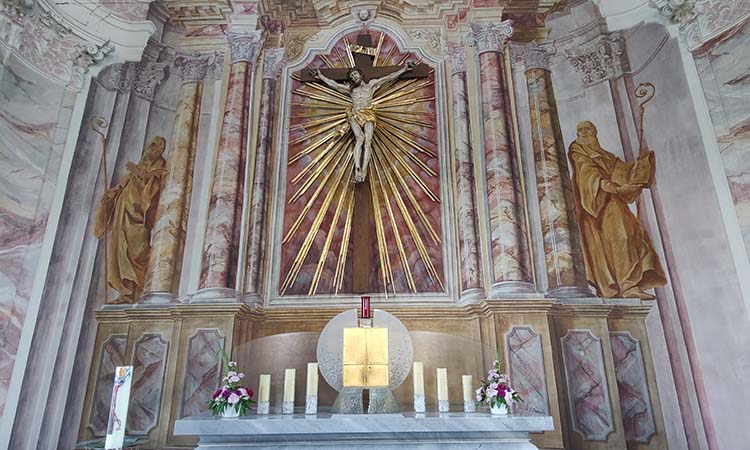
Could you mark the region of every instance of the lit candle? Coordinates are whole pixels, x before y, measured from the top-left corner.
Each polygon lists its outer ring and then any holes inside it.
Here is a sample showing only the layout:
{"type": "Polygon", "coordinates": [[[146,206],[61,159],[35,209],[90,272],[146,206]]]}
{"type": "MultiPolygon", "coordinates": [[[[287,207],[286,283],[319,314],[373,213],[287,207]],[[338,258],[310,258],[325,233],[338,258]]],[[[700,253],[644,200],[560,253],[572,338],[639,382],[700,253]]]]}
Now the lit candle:
{"type": "Polygon", "coordinates": [[[318,392],[318,363],[308,363],[307,368],[307,387],[306,396],[317,396],[318,392]]]}
{"type": "Polygon", "coordinates": [[[437,391],[438,401],[448,401],[448,392],[447,369],[445,368],[437,368],[437,391]]]}
{"type": "Polygon", "coordinates": [[[271,374],[262,374],[260,376],[258,394],[258,402],[269,402],[270,384],[270,380],[271,374]]]}
{"type": "Polygon", "coordinates": [[[368,296],[362,296],[361,298],[362,310],[362,318],[370,318],[371,316],[370,301],[370,297],[368,296]]]}
{"type": "Polygon", "coordinates": [[[473,375],[462,375],[463,398],[464,402],[472,402],[473,380],[473,375]]]}
{"type": "Polygon", "coordinates": [[[285,369],[284,387],[283,396],[283,402],[294,402],[295,392],[295,383],[296,369],[285,369]]]}
{"type": "Polygon", "coordinates": [[[415,395],[424,395],[424,367],[422,362],[413,362],[413,389],[415,395]]]}

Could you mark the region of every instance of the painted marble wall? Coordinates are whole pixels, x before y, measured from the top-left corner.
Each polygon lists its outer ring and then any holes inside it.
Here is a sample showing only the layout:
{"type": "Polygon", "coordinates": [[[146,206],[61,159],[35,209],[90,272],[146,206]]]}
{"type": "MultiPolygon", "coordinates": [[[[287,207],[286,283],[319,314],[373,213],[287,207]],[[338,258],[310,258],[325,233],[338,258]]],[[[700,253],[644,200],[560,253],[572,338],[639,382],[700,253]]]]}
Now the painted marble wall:
{"type": "Polygon", "coordinates": [[[750,109],[747,104],[750,100],[750,27],[749,22],[742,26],[738,27],[718,41],[708,44],[694,52],[695,61],[708,105],[726,174],[746,248],[750,251],[750,109]]]}
{"type": "Polygon", "coordinates": [[[0,46],[0,58],[4,63],[0,68],[0,412],[4,405],[30,296],[58,172],[71,111],[70,95],[63,86],[46,78],[12,55],[4,55],[5,50],[0,46]]]}

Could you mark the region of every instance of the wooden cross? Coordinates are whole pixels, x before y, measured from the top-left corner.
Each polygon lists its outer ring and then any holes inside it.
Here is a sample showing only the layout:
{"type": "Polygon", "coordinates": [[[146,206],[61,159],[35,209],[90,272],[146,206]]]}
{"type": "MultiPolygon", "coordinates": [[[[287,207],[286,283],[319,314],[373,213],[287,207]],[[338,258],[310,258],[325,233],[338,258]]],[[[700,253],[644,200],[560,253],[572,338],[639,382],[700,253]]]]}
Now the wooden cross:
{"type": "MultiPolygon", "coordinates": [[[[355,184],[354,213],[351,233],[353,244],[352,253],[353,271],[352,292],[359,294],[373,292],[370,280],[374,269],[376,256],[373,250],[378,247],[374,219],[374,213],[371,198],[370,188],[371,177],[367,176],[364,182],[355,184]]],[[[365,81],[385,76],[399,70],[402,66],[374,66],[376,50],[372,45],[371,35],[366,33],[357,35],[356,45],[349,46],[355,62],[355,66],[363,76],[365,81]]],[[[351,68],[320,68],[323,75],[337,82],[349,82],[348,73],[351,68]]],[[[401,75],[398,79],[426,78],[429,74],[429,67],[424,64],[417,64],[409,71],[401,75]]],[[[303,70],[300,74],[300,80],[304,82],[312,82],[317,81],[312,72],[303,70]]]]}

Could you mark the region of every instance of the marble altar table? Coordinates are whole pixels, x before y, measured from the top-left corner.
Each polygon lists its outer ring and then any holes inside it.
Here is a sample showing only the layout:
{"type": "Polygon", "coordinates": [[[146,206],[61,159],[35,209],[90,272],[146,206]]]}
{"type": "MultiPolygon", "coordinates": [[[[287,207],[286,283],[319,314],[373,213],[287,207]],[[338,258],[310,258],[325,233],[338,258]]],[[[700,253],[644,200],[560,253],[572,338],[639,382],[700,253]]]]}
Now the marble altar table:
{"type": "Polygon", "coordinates": [[[224,450],[253,449],[301,449],[308,450],[345,448],[349,450],[365,449],[369,450],[438,449],[454,449],[463,450],[485,448],[508,450],[526,450],[537,449],[529,440],[529,433],[553,430],[553,422],[550,416],[492,416],[486,413],[450,413],[355,415],[334,415],[324,412],[314,415],[270,415],[264,416],[250,415],[237,419],[222,419],[209,416],[193,416],[176,421],[174,431],[175,435],[193,435],[199,438],[198,449],[224,450]]]}

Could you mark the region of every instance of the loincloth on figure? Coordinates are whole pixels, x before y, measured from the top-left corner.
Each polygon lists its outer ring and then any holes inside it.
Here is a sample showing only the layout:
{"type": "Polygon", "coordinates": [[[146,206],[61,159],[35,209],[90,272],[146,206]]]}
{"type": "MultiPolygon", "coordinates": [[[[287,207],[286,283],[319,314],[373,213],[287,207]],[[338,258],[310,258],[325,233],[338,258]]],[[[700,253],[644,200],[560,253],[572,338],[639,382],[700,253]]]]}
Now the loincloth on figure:
{"type": "Polygon", "coordinates": [[[375,110],[372,106],[367,108],[364,108],[357,111],[347,111],[347,115],[349,119],[354,118],[357,122],[362,127],[367,123],[373,123],[373,126],[376,122],[376,115],[375,110]]]}

